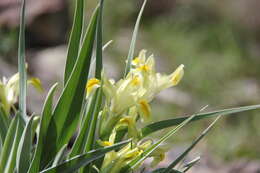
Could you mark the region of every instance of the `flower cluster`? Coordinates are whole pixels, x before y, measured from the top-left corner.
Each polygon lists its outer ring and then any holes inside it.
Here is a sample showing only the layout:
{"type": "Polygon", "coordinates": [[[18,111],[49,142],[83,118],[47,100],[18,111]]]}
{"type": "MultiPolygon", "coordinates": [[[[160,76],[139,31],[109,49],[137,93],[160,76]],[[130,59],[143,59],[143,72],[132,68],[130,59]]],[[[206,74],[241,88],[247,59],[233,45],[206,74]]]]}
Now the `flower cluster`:
{"type": "MultiPolygon", "coordinates": [[[[146,50],[142,50],[137,57],[132,60],[130,70],[126,77],[116,82],[110,78],[109,80],[103,72],[102,82],[95,78],[90,79],[87,84],[86,91],[87,89],[87,98],[91,97],[96,89],[102,86],[105,97],[105,105],[101,115],[101,123],[100,134],[101,140],[97,142],[103,146],[109,146],[114,143],[118,131],[122,132],[122,131],[127,129],[128,138],[133,138],[133,143],[116,152],[114,151],[107,154],[104,161],[102,168],[104,168],[113,161],[113,164],[118,163],[112,168],[117,170],[140,154],[148,147],[152,144],[151,140],[143,142],[140,141],[142,134],[138,130],[137,125],[138,119],[145,123],[151,119],[151,108],[149,104],[158,93],[163,90],[178,84],[182,78],[184,73],[184,65],[180,65],[174,72],[168,75],[157,73],[155,69],[154,55],[151,55],[146,59],[146,50]]],[[[157,163],[164,158],[164,149],[158,149],[153,154],[154,159],[153,164],[157,163]]],[[[109,171],[113,173],[118,171],[109,171]]]]}
{"type": "Polygon", "coordinates": [[[146,60],[146,51],[142,50],[139,54],[132,62],[132,66],[131,70],[127,75],[125,79],[121,79],[116,84],[113,80],[108,80],[104,75],[104,84],[103,88],[106,96],[109,100],[110,110],[114,116],[122,115],[127,110],[130,108],[135,108],[137,113],[141,116],[142,120],[149,120],[151,112],[151,109],[148,102],[151,102],[155,95],[164,89],[174,86],[178,84],[183,75],[183,65],[180,65],[176,71],[169,75],[164,75],[155,72],[155,64],[153,55],[149,56],[146,60]]]}

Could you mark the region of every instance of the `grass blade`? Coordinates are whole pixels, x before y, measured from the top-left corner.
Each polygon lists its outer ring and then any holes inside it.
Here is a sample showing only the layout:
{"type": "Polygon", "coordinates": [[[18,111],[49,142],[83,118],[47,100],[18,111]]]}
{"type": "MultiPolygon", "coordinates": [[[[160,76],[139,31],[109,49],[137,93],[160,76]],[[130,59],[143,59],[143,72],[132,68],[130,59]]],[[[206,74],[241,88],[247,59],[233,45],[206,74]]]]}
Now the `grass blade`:
{"type": "Polygon", "coordinates": [[[103,67],[102,56],[103,58],[102,51],[103,53],[102,48],[103,44],[102,37],[103,28],[102,27],[103,9],[104,0],[100,0],[100,8],[97,21],[97,26],[96,39],[97,37],[96,42],[96,66],[95,77],[99,79],[101,79],[101,72],[103,67]]]}
{"type": "Polygon", "coordinates": [[[70,77],[63,91],[53,112],[46,134],[50,134],[45,136],[44,142],[53,141],[55,142],[50,143],[56,146],[44,146],[44,150],[42,151],[44,154],[41,159],[41,169],[46,166],[63,146],[68,143],[71,137],[77,128],[78,122],[80,115],[82,104],[84,98],[83,96],[85,92],[85,87],[87,80],[88,76],[91,57],[94,43],[95,35],[97,20],[97,15],[100,7],[97,7],[92,17],[89,25],[84,39],[82,48],[80,50],[79,56],[74,67],[70,77]]]}
{"type": "Polygon", "coordinates": [[[143,4],[139,13],[137,19],[133,33],[132,39],[131,41],[129,50],[127,58],[127,62],[125,70],[124,76],[125,78],[127,74],[130,70],[132,60],[134,55],[135,45],[137,37],[138,32],[141,19],[143,13],[147,0],[144,0],[143,4]]]}
{"type": "MultiPolygon", "coordinates": [[[[98,74],[98,72],[95,72],[96,67],[97,69],[96,64],[96,58],[92,58],[90,67],[89,78],[92,78],[90,77],[95,76],[95,73],[98,74]]],[[[103,51],[114,41],[111,40],[109,41],[104,45],[103,44],[102,51],[103,51]]],[[[103,68],[102,66],[101,70],[102,72],[102,68],[103,68]]],[[[98,79],[98,76],[97,77],[98,79]]]]}
{"type": "Polygon", "coordinates": [[[8,120],[6,115],[5,114],[3,109],[1,105],[0,106],[0,137],[2,142],[4,141],[8,130],[8,120]]]}
{"type": "Polygon", "coordinates": [[[161,143],[162,143],[174,134],[185,125],[192,120],[195,116],[195,114],[184,121],[176,127],[163,136],[161,139],[151,146],[145,150],[142,154],[132,161],[125,167],[122,169],[121,173],[130,172],[128,171],[132,170],[143,161],[157,148],[158,148],[161,143]]]}
{"type": "Polygon", "coordinates": [[[52,167],[54,167],[63,162],[64,159],[67,153],[67,144],[65,144],[57,154],[53,162],[52,167]]]}
{"type": "Polygon", "coordinates": [[[108,41],[104,46],[103,44],[102,51],[103,51],[114,41],[112,40],[108,41]]]}
{"type": "Polygon", "coordinates": [[[89,129],[90,128],[89,123],[90,125],[92,115],[93,115],[96,102],[97,98],[97,92],[95,92],[95,93],[91,99],[90,99],[86,108],[86,114],[83,118],[83,122],[81,125],[79,133],[75,141],[70,154],[69,157],[70,158],[71,158],[77,155],[84,153],[85,146],[88,135],[89,129]]]}
{"type": "Polygon", "coordinates": [[[196,139],[195,140],[182,154],[167,167],[162,173],[170,173],[170,172],[172,169],[173,168],[189,153],[196,145],[209,131],[217,121],[220,117],[220,116],[218,117],[203,131],[200,136],[196,139]]]}
{"type": "MultiPolygon", "coordinates": [[[[47,159],[47,162],[49,159],[47,154],[51,152],[47,150],[52,148],[55,146],[50,146],[51,144],[56,145],[52,143],[54,142],[48,142],[47,138],[47,131],[51,118],[52,114],[52,110],[53,98],[55,91],[57,87],[57,83],[54,85],[53,85],[49,92],[47,96],[44,104],[42,113],[41,118],[40,125],[40,129],[37,143],[36,148],[32,162],[29,169],[28,173],[32,173],[39,172],[42,168],[43,170],[43,166],[41,167],[40,165],[45,165],[47,159]]],[[[54,134],[52,133],[48,135],[51,136],[49,135],[54,134]]]]}
{"type": "Polygon", "coordinates": [[[7,136],[6,134],[6,139],[5,139],[1,154],[0,159],[0,172],[4,172],[5,166],[7,164],[8,158],[11,152],[12,147],[14,139],[15,139],[16,130],[18,122],[18,117],[15,117],[12,121],[8,129],[7,136]]]}
{"type": "Polygon", "coordinates": [[[88,77],[92,51],[94,43],[96,27],[97,23],[97,15],[100,7],[97,7],[93,15],[91,20],[78,58],[74,67],[71,75],[64,89],[54,110],[53,117],[53,121],[54,125],[49,130],[50,133],[56,132],[57,136],[56,143],[57,146],[56,151],[58,151],[63,145],[67,143],[75,131],[77,127],[78,122],[80,115],[82,104],[84,98],[83,96],[85,91],[85,87],[88,77]]]}
{"type": "Polygon", "coordinates": [[[186,172],[198,162],[200,161],[200,157],[198,157],[194,159],[188,163],[184,165],[183,172],[186,172]]]}
{"type": "MultiPolygon", "coordinates": [[[[93,114],[91,118],[90,125],[89,129],[87,133],[87,138],[86,140],[84,152],[89,152],[89,151],[94,149],[95,135],[96,134],[98,115],[100,111],[102,100],[102,89],[100,88],[98,88],[96,92],[97,92],[97,97],[95,105],[93,114]]],[[[87,172],[86,173],[90,172],[89,167],[85,167],[83,172],[87,172]]]]}
{"type": "Polygon", "coordinates": [[[75,157],[71,159],[66,161],[61,164],[51,168],[44,170],[41,172],[39,173],[61,173],[59,172],[66,173],[70,173],[75,171],[79,169],[79,168],[88,164],[105,155],[108,152],[117,149],[122,146],[130,142],[130,140],[129,140],[119,143],[118,143],[112,146],[107,147],[100,149],[94,150],[89,152],[75,157]]]}
{"type": "Polygon", "coordinates": [[[27,123],[20,140],[17,152],[16,160],[16,164],[17,172],[20,173],[27,173],[28,170],[30,165],[30,156],[32,141],[32,124],[34,116],[32,116],[27,123]]]}
{"type": "MultiPolygon", "coordinates": [[[[152,173],[163,173],[163,171],[167,168],[160,168],[158,169],[157,169],[151,172],[152,173]]],[[[185,173],[180,171],[179,170],[171,169],[169,173],[185,173]]]]}
{"type": "Polygon", "coordinates": [[[8,133],[8,136],[4,144],[3,155],[4,153],[3,158],[1,156],[0,168],[0,172],[5,172],[9,173],[14,172],[15,167],[16,165],[16,161],[17,151],[21,135],[22,135],[23,127],[22,118],[18,115],[16,115],[13,126],[11,127],[10,132],[10,137],[8,133]],[[8,145],[10,146],[7,146],[8,145]],[[4,151],[5,150],[7,151],[4,151]],[[3,163],[4,162],[6,163],[3,163]]]}
{"type": "Polygon", "coordinates": [[[84,0],[76,0],[75,12],[74,17],[73,24],[68,45],[68,49],[66,63],[65,71],[64,76],[64,86],[65,86],[70,76],[77,59],[79,50],[82,32],[83,23],[84,17],[84,0]]]}
{"type": "Polygon", "coordinates": [[[27,86],[27,80],[25,55],[25,14],[26,0],[22,0],[20,16],[20,29],[19,34],[18,53],[18,62],[19,80],[19,94],[20,92],[19,101],[19,111],[22,113],[18,115],[21,115],[25,122],[27,121],[26,108],[26,104],[27,86]]]}
{"type": "MultiPolygon", "coordinates": [[[[102,27],[103,21],[102,23],[103,17],[103,10],[104,0],[100,0],[100,8],[97,21],[96,36],[96,60],[95,77],[100,80],[101,80],[101,74],[103,67],[103,42],[102,38],[103,26],[102,27]]],[[[102,101],[102,91],[100,87],[99,89],[97,89],[95,96],[96,97],[95,101],[95,105],[93,113],[91,117],[90,126],[87,132],[87,137],[85,142],[84,151],[84,152],[88,152],[93,149],[94,149],[95,135],[96,134],[97,122],[98,114],[99,114],[102,101]]],[[[89,165],[86,165],[80,172],[88,173],[91,172],[90,167],[89,165]]]]}
{"type": "MultiPolygon", "coordinates": [[[[177,125],[181,123],[190,117],[191,116],[187,116],[183,117],[171,119],[160,121],[150,124],[143,128],[142,129],[142,133],[143,137],[144,137],[152,133],[169,127],[177,125]]],[[[214,117],[221,115],[230,115],[241,112],[258,109],[260,108],[260,105],[253,105],[251,106],[247,106],[235,108],[226,109],[210,112],[203,113],[197,114],[196,115],[192,120],[193,121],[195,121],[207,118],[214,117]]]]}

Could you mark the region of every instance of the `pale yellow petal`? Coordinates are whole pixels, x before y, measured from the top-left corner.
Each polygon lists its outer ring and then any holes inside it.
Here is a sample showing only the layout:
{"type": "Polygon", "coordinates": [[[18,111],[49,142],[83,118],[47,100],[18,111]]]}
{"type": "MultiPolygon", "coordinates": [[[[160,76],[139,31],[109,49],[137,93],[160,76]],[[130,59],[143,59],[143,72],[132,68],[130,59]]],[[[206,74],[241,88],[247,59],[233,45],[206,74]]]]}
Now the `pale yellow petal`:
{"type": "Polygon", "coordinates": [[[179,66],[173,73],[171,77],[171,81],[173,85],[174,86],[178,84],[182,78],[184,74],[184,65],[183,64],[179,66]]]}
{"type": "Polygon", "coordinates": [[[108,146],[112,146],[113,144],[112,143],[108,141],[104,141],[98,140],[97,143],[101,146],[105,147],[108,146]]]}
{"type": "Polygon", "coordinates": [[[139,112],[143,120],[146,121],[150,119],[151,111],[151,110],[150,106],[146,100],[140,100],[139,103],[138,108],[139,106],[139,112]]]}

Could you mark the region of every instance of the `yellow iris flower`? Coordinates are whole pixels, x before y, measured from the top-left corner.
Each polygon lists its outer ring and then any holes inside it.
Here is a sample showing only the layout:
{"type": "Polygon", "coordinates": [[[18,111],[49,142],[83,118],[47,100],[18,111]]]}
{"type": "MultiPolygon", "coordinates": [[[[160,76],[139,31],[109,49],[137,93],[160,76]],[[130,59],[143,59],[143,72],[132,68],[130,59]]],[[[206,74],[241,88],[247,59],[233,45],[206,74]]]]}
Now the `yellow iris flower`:
{"type": "MultiPolygon", "coordinates": [[[[163,90],[178,85],[184,74],[184,65],[180,65],[175,71],[168,75],[156,72],[154,56],[152,54],[146,59],[146,50],[141,50],[138,56],[134,58],[131,64],[132,66],[126,77],[116,82],[114,80],[108,79],[104,73],[102,76],[103,83],[102,88],[106,99],[105,103],[106,107],[107,115],[105,120],[101,126],[101,138],[104,139],[110,138],[108,141],[97,141],[102,146],[109,146],[114,144],[116,133],[116,131],[127,127],[129,136],[133,138],[133,144],[129,144],[118,151],[112,151],[106,154],[101,170],[109,166],[111,166],[110,172],[118,172],[122,167],[141,154],[147,148],[152,145],[152,141],[147,141],[141,144],[137,142],[140,138],[140,132],[138,131],[137,122],[140,118],[143,121],[148,121],[151,117],[151,108],[149,104],[158,93],[163,90]]],[[[154,158],[152,164],[155,165],[164,159],[165,155],[165,149],[157,149],[149,156],[154,158]]],[[[99,85],[99,82],[94,79],[87,84],[90,94],[92,87],[99,85]]]]}

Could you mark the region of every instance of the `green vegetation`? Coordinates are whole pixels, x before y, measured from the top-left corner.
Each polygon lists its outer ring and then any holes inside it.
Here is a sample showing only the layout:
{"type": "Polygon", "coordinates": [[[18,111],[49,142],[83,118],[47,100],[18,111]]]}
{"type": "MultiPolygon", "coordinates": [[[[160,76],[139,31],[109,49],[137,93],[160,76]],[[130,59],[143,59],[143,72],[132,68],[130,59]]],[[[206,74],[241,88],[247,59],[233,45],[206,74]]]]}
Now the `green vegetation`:
{"type": "MultiPolygon", "coordinates": [[[[153,112],[151,107],[155,106],[151,102],[159,92],[179,84],[184,74],[184,63],[189,71],[182,87],[197,98],[194,107],[202,104],[206,101],[210,104],[220,103],[225,106],[229,105],[224,88],[228,88],[229,82],[221,82],[223,78],[230,79],[234,76],[240,76],[239,70],[244,63],[242,57],[244,53],[239,47],[233,33],[226,23],[217,23],[206,26],[197,26],[188,15],[184,20],[180,19],[172,24],[165,17],[162,21],[159,16],[152,28],[148,23],[141,33],[145,31],[144,37],[146,41],[153,43],[154,48],[159,47],[167,54],[172,54],[174,58],[174,64],[180,64],[177,69],[168,75],[156,72],[155,65],[160,59],[155,60],[153,55],[146,57],[146,50],[141,50],[138,56],[134,57],[138,32],[146,2],[144,2],[138,15],[128,53],[125,70],[122,79],[116,82],[109,79],[103,66],[103,18],[104,1],[102,0],[96,6],[85,32],[84,28],[84,0],[76,0],[74,19],[69,42],[64,77],[61,94],[54,108],[53,99],[58,84],[52,86],[43,106],[41,115],[27,115],[27,84],[32,84],[41,90],[41,82],[35,78],[28,79],[25,52],[25,18],[26,0],[23,0],[21,7],[21,16],[18,47],[18,73],[11,78],[0,80],[0,172],[37,173],[73,172],[88,173],[92,172],[109,173],[129,172],[138,170],[146,158],[153,157],[152,168],[163,160],[167,149],[163,148],[162,144],[173,136],[176,138],[177,132],[188,124],[194,125],[195,121],[216,117],[214,121],[201,132],[190,127],[186,133],[199,136],[167,167],[159,169],[153,168],[152,172],[158,172],[162,173],[177,172],[182,173],[187,171],[201,159],[196,158],[187,164],[176,167],[208,132],[222,115],[230,119],[225,122],[237,124],[238,113],[259,109],[260,105],[245,106],[208,112],[199,112],[192,115],[177,118],[171,116],[164,120],[159,115],[166,114],[173,115],[180,111],[181,105],[173,111],[171,107],[162,111],[162,107],[153,112]],[[171,128],[168,132],[163,131],[161,137],[156,140],[151,139],[150,134],[167,128],[171,128]],[[216,95],[218,91],[223,91],[222,95],[216,95]],[[209,76],[213,80],[206,80],[209,76]],[[16,102],[20,103],[16,109],[16,102]],[[188,22],[191,26],[187,28],[188,22]],[[173,41],[171,35],[175,36],[173,41]],[[90,71],[94,72],[92,77],[90,71]]],[[[254,132],[258,121],[247,115],[242,118],[252,122],[249,127],[232,128],[232,124],[221,130],[226,132],[230,130],[232,134],[221,132],[222,136],[214,137],[213,143],[223,143],[223,150],[228,151],[229,147],[240,143],[230,138],[242,139],[241,134],[236,138],[237,133],[251,127],[254,132]]],[[[248,150],[238,150],[237,155],[243,155],[248,150]]],[[[187,135],[183,132],[181,137],[187,135]]],[[[177,18],[183,14],[177,14],[177,18]]],[[[253,152],[250,156],[255,157],[253,152]]],[[[192,106],[188,111],[193,110],[192,106]]]]}

